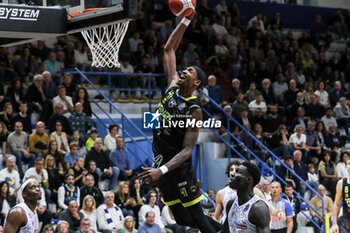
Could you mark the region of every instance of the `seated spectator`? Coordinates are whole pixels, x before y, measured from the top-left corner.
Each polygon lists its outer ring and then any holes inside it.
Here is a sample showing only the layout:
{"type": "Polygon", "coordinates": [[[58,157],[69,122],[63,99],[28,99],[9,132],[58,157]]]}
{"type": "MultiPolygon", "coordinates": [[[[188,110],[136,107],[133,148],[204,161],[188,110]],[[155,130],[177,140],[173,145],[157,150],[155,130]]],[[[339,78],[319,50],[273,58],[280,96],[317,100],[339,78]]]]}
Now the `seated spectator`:
{"type": "Polygon", "coordinates": [[[76,231],[77,231],[84,216],[79,210],[79,206],[77,201],[73,200],[72,199],[69,203],[68,208],[59,213],[59,220],[64,220],[68,222],[69,224],[69,230],[76,231]]]}
{"type": "MultiPolygon", "coordinates": [[[[296,150],[293,154],[293,168],[296,174],[300,176],[304,181],[308,183],[307,167],[305,163],[302,159],[302,154],[300,150],[296,150]]],[[[296,188],[297,192],[299,192],[302,197],[304,197],[306,190],[306,186],[303,182],[299,181],[296,184],[296,188]]],[[[312,188],[316,188],[318,187],[314,187],[312,188]]]]}
{"type": "Polygon", "coordinates": [[[55,158],[51,155],[47,155],[45,159],[45,168],[48,174],[48,178],[49,188],[51,192],[51,200],[53,203],[57,203],[57,199],[58,191],[59,188],[62,184],[62,179],[61,177],[63,174],[64,173],[60,174],[58,168],[56,167],[56,163],[55,158]]]}
{"type": "Polygon", "coordinates": [[[43,79],[42,75],[35,75],[34,78],[33,82],[27,89],[26,94],[24,99],[27,101],[30,106],[30,112],[32,112],[32,116],[31,115],[32,122],[36,122],[37,120],[42,121],[47,123],[49,117],[52,113],[52,108],[48,98],[46,95],[42,85],[43,83],[43,79]],[[37,118],[33,113],[37,113],[35,114],[40,116],[37,118]]]}
{"type": "Polygon", "coordinates": [[[348,136],[349,133],[349,129],[348,131],[349,125],[350,111],[349,107],[347,103],[347,99],[345,97],[341,97],[339,100],[339,101],[335,107],[334,108],[334,113],[337,120],[338,125],[342,127],[345,131],[348,136]]]}
{"type": "Polygon", "coordinates": [[[83,105],[83,111],[87,116],[91,118],[92,114],[91,106],[89,98],[89,96],[86,89],[82,87],[81,87],[76,90],[74,95],[73,98],[73,103],[74,105],[79,102],[80,103],[83,105]]]}
{"type": "Polygon", "coordinates": [[[60,121],[56,121],[56,130],[50,134],[50,141],[55,140],[57,143],[58,148],[57,149],[61,154],[65,154],[70,152],[70,149],[68,144],[67,135],[66,133],[62,131],[62,122],[60,121]]]}
{"type": "Polygon", "coordinates": [[[22,123],[23,127],[23,131],[27,133],[27,134],[31,134],[32,132],[31,118],[30,114],[31,115],[28,111],[28,106],[27,102],[23,101],[22,100],[19,104],[19,112],[14,116],[14,120],[15,122],[19,121],[22,123]]]}
{"type": "MultiPolygon", "coordinates": [[[[161,216],[162,222],[165,226],[167,228],[173,231],[174,232],[182,233],[186,232],[186,231],[185,227],[177,224],[172,213],[172,212],[168,205],[164,206],[162,210],[162,214],[161,216]]],[[[215,198],[214,201],[215,203],[215,198]]],[[[209,193],[209,190],[208,191],[209,193]]],[[[146,221],[147,223],[147,220],[146,221]]]]}
{"type": "Polygon", "coordinates": [[[318,120],[322,118],[325,112],[325,108],[324,107],[319,101],[319,96],[315,94],[312,94],[310,98],[311,100],[311,101],[306,107],[306,115],[310,117],[310,118],[314,120],[318,120]]]}
{"type": "Polygon", "coordinates": [[[9,132],[15,131],[14,130],[14,122],[15,124],[14,118],[13,105],[9,102],[8,102],[4,105],[2,113],[1,111],[0,114],[0,121],[4,123],[6,126],[9,132]]]}
{"type": "Polygon", "coordinates": [[[334,39],[344,39],[346,40],[348,36],[348,27],[345,23],[345,22],[342,10],[343,9],[339,8],[335,11],[337,12],[331,17],[330,21],[330,25],[327,29],[335,35],[334,39]]]}
{"type": "Polygon", "coordinates": [[[142,225],[141,223],[140,226],[138,230],[139,233],[145,233],[149,232],[156,233],[164,233],[165,231],[160,228],[160,225],[155,222],[156,216],[154,212],[152,211],[147,211],[145,215],[144,214],[145,221],[142,225]]]}
{"type": "Polygon", "coordinates": [[[267,107],[265,101],[264,103],[263,95],[260,93],[258,93],[255,99],[256,100],[251,101],[248,105],[250,113],[251,112],[256,112],[254,111],[258,108],[260,108],[264,114],[267,112],[267,107]]]}
{"type": "MultiPolygon", "coordinates": [[[[85,196],[82,202],[82,207],[81,212],[84,216],[84,218],[88,218],[91,222],[90,221],[91,229],[97,231],[97,217],[96,204],[95,199],[90,195],[86,195],[88,196],[85,196]]],[[[105,199],[103,198],[102,198],[103,200],[105,199]]]]}
{"type": "Polygon", "coordinates": [[[324,124],[325,128],[328,132],[329,129],[329,127],[332,123],[333,124],[337,127],[337,122],[334,116],[333,115],[333,110],[330,106],[328,109],[327,107],[325,114],[321,119],[321,120],[324,124]]]}
{"type": "Polygon", "coordinates": [[[48,99],[51,100],[57,95],[57,87],[55,83],[51,80],[51,73],[49,71],[45,71],[42,73],[43,79],[43,83],[42,85],[45,90],[45,93],[48,99]]]}
{"type": "Polygon", "coordinates": [[[128,216],[134,216],[133,207],[137,205],[136,200],[130,196],[129,184],[127,182],[123,181],[122,180],[119,184],[115,199],[115,204],[122,210],[124,217],[128,216]]]}
{"type": "Polygon", "coordinates": [[[6,163],[6,167],[1,170],[0,173],[0,182],[7,182],[9,186],[9,192],[11,196],[14,196],[20,186],[20,177],[19,173],[15,170],[16,162],[16,157],[12,156],[11,156],[7,158],[6,163]]]}
{"type": "Polygon", "coordinates": [[[306,162],[313,157],[317,157],[319,160],[321,153],[321,145],[316,131],[315,130],[315,126],[316,122],[314,120],[310,120],[307,125],[307,129],[305,130],[306,140],[306,149],[308,153],[308,158],[303,158],[303,161],[306,162]]]}
{"type": "Polygon", "coordinates": [[[297,94],[300,90],[297,88],[297,84],[295,80],[293,79],[292,78],[289,82],[289,89],[284,92],[283,93],[283,99],[287,106],[290,105],[296,100],[297,94]]]}
{"type": "Polygon", "coordinates": [[[147,194],[146,199],[146,204],[142,206],[139,212],[139,225],[140,225],[139,229],[142,229],[142,223],[143,225],[146,221],[146,213],[151,211],[152,212],[155,214],[155,220],[154,218],[155,223],[157,223],[162,230],[163,233],[165,231],[164,226],[161,220],[160,211],[160,209],[157,204],[156,206],[157,198],[157,194],[154,190],[150,190],[147,194]]]}
{"type": "Polygon", "coordinates": [[[105,150],[110,152],[114,150],[116,147],[116,141],[118,133],[119,128],[118,125],[114,124],[110,124],[108,128],[109,133],[108,134],[105,138],[104,140],[104,144],[105,150]]]}
{"type": "Polygon", "coordinates": [[[45,233],[54,233],[55,231],[54,226],[52,224],[48,224],[44,226],[43,225],[42,232],[45,233]]]}
{"type": "Polygon", "coordinates": [[[133,217],[131,216],[126,216],[124,220],[123,229],[119,232],[122,233],[135,233],[137,232],[135,226],[135,221],[133,217]]]}
{"type": "Polygon", "coordinates": [[[145,195],[144,189],[142,185],[141,184],[140,179],[136,176],[134,176],[130,181],[129,183],[130,197],[134,199],[136,203],[137,204],[133,206],[134,216],[134,218],[136,223],[136,227],[138,227],[139,223],[138,215],[139,211],[143,204],[143,199],[145,195]]]}
{"type": "MultiPolygon", "coordinates": [[[[277,167],[277,174],[283,178],[287,183],[291,184],[294,189],[297,187],[297,183],[300,181],[291,173],[291,171],[284,166],[282,165],[281,165],[277,167]]],[[[286,156],[283,161],[290,169],[294,171],[294,162],[293,157],[291,154],[290,156],[286,156]]],[[[273,190],[272,191],[273,193],[273,190]]]]}
{"type": "Polygon", "coordinates": [[[288,85],[285,81],[285,77],[284,77],[283,73],[278,73],[276,76],[276,80],[273,84],[273,94],[276,102],[278,103],[282,103],[283,101],[283,93],[288,90],[288,85]]]}
{"type": "Polygon", "coordinates": [[[96,162],[97,168],[96,172],[99,174],[99,178],[100,180],[109,179],[110,181],[109,185],[108,190],[113,190],[117,185],[120,171],[118,167],[112,166],[111,167],[112,163],[108,155],[104,152],[102,148],[103,146],[102,139],[100,138],[96,138],[94,146],[87,154],[85,160],[85,167],[87,168],[88,164],[90,160],[94,160],[96,162]]]}
{"type": "Polygon", "coordinates": [[[79,188],[83,186],[83,180],[85,179],[85,175],[89,172],[84,168],[84,158],[82,157],[78,157],[73,164],[73,167],[69,168],[68,173],[73,174],[75,178],[75,181],[74,179],[75,186],[79,187],[79,188]]]}
{"type": "Polygon", "coordinates": [[[229,102],[232,103],[237,99],[237,96],[239,92],[245,93],[240,89],[240,80],[236,78],[232,80],[231,85],[232,89],[230,90],[229,97],[229,102]]]}
{"type": "Polygon", "coordinates": [[[345,150],[344,149],[345,143],[340,134],[336,126],[334,125],[330,125],[329,127],[329,131],[325,136],[325,143],[326,147],[330,149],[331,151],[336,153],[336,158],[332,157],[333,161],[339,161],[339,157],[341,152],[345,150]]]}
{"type": "Polygon", "coordinates": [[[54,109],[58,103],[59,103],[63,105],[63,114],[66,118],[70,118],[69,117],[73,111],[73,104],[72,99],[71,97],[66,95],[66,88],[62,85],[61,84],[58,88],[58,95],[52,101],[54,109]]]}
{"type": "Polygon", "coordinates": [[[80,224],[80,228],[76,231],[73,233],[86,233],[84,232],[92,233],[96,233],[96,230],[92,228],[91,221],[89,218],[86,218],[82,219],[80,224]]]}
{"type": "Polygon", "coordinates": [[[288,119],[292,119],[297,116],[297,111],[301,106],[304,110],[306,109],[306,105],[304,99],[304,95],[303,93],[299,91],[296,96],[296,100],[287,108],[287,115],[288,119]]]}
{"type": "Polygon", "coordinates": [[[62,131],[69,135],[72,133],[70,122],[67,117],[65,117],[63,113],[64,113],[63,105],[61,103],[57,103],[55,106],[55,113],[49,117],[49,123],[48,128],[49,126],[49,132],[52,133],[56,130],[56,125],[57,121],[60,121],[62,125],[62,127],[61,131],[62,131]]]}
{"type": "Polygon", "coordinates": [[[340,81],[335,81],[334,83],[334,87],[328,91],[330,104],[331,107],[334,108],[341,97],[345,97],[345,93],[342,89],[342,85],[340,81]]]}
{"type": "Polygon", "coordinates": [[[1,181],[0,184],[0,219],[1,225],[4,225],[4,222],[8,213],[13,206],[15,206],[16,202],[15,196],[11,195],[10,196],[9,185],[7,181],[1,181]]]}
{"type": "Polygon", "coordinates": [[[45,123],[40,121],[36,123],[36,129],[29,137],[29,152],[35,154],[36,157],[41,156],[41,157],[47,154],[48,153],[49,137],[44,131],[45,129],[45,123]]]}
{"type": "MultiPolygon", "coordinates": [[[[222,91],[220,86],[216,85],[216,78],[214,75],[210,75],[208,78],[208,85],[205,87],[208,91],[210,99],[211,98],[219,105],[221,106],[223,101],[223,96],[222,91]]],[[[204,106],[205,107],[211,115],[219,113],[219,109],[210,102],[204,106]]]]}
{"type": "Polygon", "coordinates": [[[325,109],[329,107],[330,107],[330,103],[329,96],[328,92],[325,89],[325,82],[321,80],[317,83],[317,90],[315,92],[316,95],[319,96],[320,102],[320,104],[324,106],[325,109]]]}
{"type": "Polygon", "coordinates": [[[264,79],[262,82],[262,87],[259,91],[263,94],[263,98],[265,102],[267,105],[276,104],[273,91],[272,92],[271,81],[268,79],[264,79]]]}
{"type": "Polygon", "coordinates": [[[68,173],[65,177],[65,184],[61,186],[58,190],[58,207],[64,210],[68,208],[68,203],[69,205],[70,201],[76,201],[79,205],[80,199],[80,189],[76,186],[74,184],[74,175],[68,173]]]}
{"type": "MultiPolygon", "coordinates": [[[[324,216],[319,215],[318,213],[323,213],[323,202],[324,204],[324,214],[328,214],[332,218],[332,214],[333,202],[331,198],[325,195],[326,193],[326,187],[323,185],[319,185],[317,191],[319,195],[323,198],[323,200],[316,195],[311,199],[310,204],[312,206],[319,212],[317,213],[311,208],[309,208],[310,214],[312,218],[321,228],[324,223],[324,216]]],[[[314,228],[313,226],[315,233],[319,233],[321,232],[315,225],[314,228]]]]}
{"type": "Polygon", "coordinates": [[[346,178],[350,175],[349,174],[347,167],[347,161],[349,158],[349,152],[345,151],[341,153],[340,160],[337,164],[336,168],[336,172],[339,178],[346,178]]]}
{"type": "Polygon", "coordinates": [[[233,115],[237,120],[241,115],[241,114],[244,109],[248,109],[248,104],[244,99],[244,93],[242,91],[238,91],[238,93],[236,99],[233,103],[232,106],[232,111],[233,115]]]}
{"type": "MultiPolygon", "coordinates": [[[[309,185],[315,189],[316,190],[314,187],[318,187],[319,185],[319,176],[318,172],[313,163],[309,163],[311,164],[308,164],[308,177],[309,185]]],[[[316,195],[315,194],[314,192],[310,190],[311,193],[310,198],[311,198],[316,195]]]]}
{"type": "Polygon", "coordinates": [[[73,97],[73,95],[76,89],[76,85],[72,82],[72,75],[69,73],[65,73],[63,76],[63,80],[62,85],[66,88],[66,92],[67,96],[72,97],[73,97]]]}
{"type": "Polygon", "coordinates": [[[126,180],[130,179],[133,174],[133,169],[132,171],[131,167],[128,154],[125,147],[124,146],[124,140],[122,136],[117,136],[116,141],[116,147],[110,154],[110,158],[114,166],[118,168],[120,172],[119,175],[119,180],[126,180]]]}
{"type": "Polygon", "coordinates": [[[324,185],[327,189],[328,190],[330,191],[332,199],[334,199],[336,191],[336,185],[339,178],[336,170],[336,166],[332,160],[331,162],[331,157],[329,152],[324,152],[321,160],[318,166],[319,175],[320,177],[320,184],[324,185]]]}
{"type": "Polygon", "coordinates": [[[76,103],[74,107],[74,111],[71,115],[68,120],[69,120],[72,132],[73,131],[79,131],[80,133],[80,135],[85,141],[88,137],[88,131],[93,125],[92,121],[83,111],[83,105],[79,102],[77,103],[76,103]]]}
{"type": "Polygon", "coordinates": [[[114,198],[115,196],[113,192],[109,191],[107,191],[105,195],[105,204],[100,205],[97,210],[97,220],[100,232],[101,231],[110,231],[114,233],[116,233],[120,231],[123,227],[123,221],[124,219],[122,211],[114,204],[114,198]]]}
{"type": "Polygon", "coordinates": [[[44,70],[46,70],[50,72],[51,74],[55,74],[53,78],[53,80],[57,86],[58,85],[61,83],[61,77],[58,75],[56,73],[61,70],[59,62],[57,61],[57,57],[55,52],[53,51],[51,51],[48,56],[46,60],[44,62],[44,70]]]}
{"type": "Polygon", "coordinates": [[[48,155],[52,155],[54,157],[56,165],[57,165],[58,169],[60,175],[63,175],[65,170],[66,170],[64,162],[64,155],[58,151],[58,145],[56,140],[51,140],[49,143],[48,155]]]}
{"type": "Polygon", "coordinates": [[[22,81],[19,79],[14,79],[11,84],[12,84],[7,90],[6,96],[5,98],[11,102],[14,108],[14,112],[18,112],[20,102],[24,100],[24,90],[22,85],[22,81]]]}
{"type": "Polygon", "coordinates": [[[24,181],[34,176],[40,185],[41,183],[47,190],[49,187],[48,178],[48,174],[45,168],[44,167],[44,158],[40,157],[37,157],[35,161],[35,166],[26,170],[26,171],[23,178],[24,181]]]}
{"type": "Polygon", "coordinates": [[[238,139],[241,143],[242,141],[242,145],[238,148],[240,153],[248,159],[250,160],[255,158],[247,151],[246,147],[247,148],[251,150],[252,150],[255,142],[254,139],[245,131],[251,132],[251,125],[244,125],[245,129],[246,127],[246,131],[244,130],[240,131],[238,135],[238,139]]]}
{"type": "Polygon", "coordinates": [[[274,153],[281,158],[285,158],[287,156],[292,154],[294,149],[289,146],[288,136],[288,132],[286,127],[284,124],[280,124],[275,133],[273,133],[271,137],[269,143],[271,149],[272,147],[272,152],[274,153]]]}
{"type": "Polygon", "coordinates": [[[94,179],[94,186],[96,187],[100,187],[98,186],[99,180],[99,175],[98,177],[96,162],[94,160],[90,160],[88,163],[88,168],[87,168],[89,173],[93,175],[94,179]]]}
{"type": "Polygon", "coordinates": [[[72,141],[71,139],[70,144],[74,144],[78,145],[78,149],[80,154],[86,153],[86,151],[84,147],[83,147],[85,143],[85,139],[84,141],[80,136],[80,132],[78,131],[74,131],[73,134],[72,141]]]}
{"type": "Polygon", "coordinates": [[[76,144],[72,143],[70,145],[70,152],[66,154],[64,159],[65,165],[65,169],[67,170],[72,167],[74,163],[77,159],[82,157],[82,155],[78,153],[78,146],[76,144]]]}
{"type": "Polygon", "coordinates": [[[69,233],[67,232],[72,233],[70,232],[74,233],[73,232],[68,230],[70,229],[68,222],[63,220],[59,220],[61,221],[58,221],[56,228],[56,232],[59,233],[69,233]]]}
{"type": "Polygon", "coordinates": [[[95,128],[91,128],[88,132],[88,134],[91,136],[86,140],[85,144],[86,150],[89,152],[94,145],[95,141],[99,135],[98,136],[98,132],[95,128]]]}
{"type": "Polygon", "coordinates": [[[263,124],[263,129],[264,133],[268,133],[270,134],[274,133],[277,129],[279,125],[283,124],[283,120],[279,114],[278,111],[278,105],[268,105],[269,110],[268,114],[264,120],[262,126],[263,124]]]}
{"type": "Polygon", "coordinates": [[[269,180],[264,180],[261,186],[262,186],[262,190],[261,190],[263,194],[264,195],[266,200],[268,200],[272,198],[271,195],[271,185],[269,180]]]}
{"type": "Polygon", "coordinates": [[[27,163],[30,168],[34,165],[34,155],[29,153],[28,150],[28,135],[24,132],[23,131],[23,126],[21,122],[16,122],[15,125],[15,131],[11,133],[10,134],[7,139],[8,149],[9,147],[9,153],[10,153],[16,156],[16,160],[18,171],[22,178],[24,174],[22,165],[27,163]]]}
{"type": "Polygon", "coordinates": [[[290,136],[289,141],[289,143],[293,150],[299,150],[303,153],[303,157],[306,158],[308,156],[306,144],[306,136],[304,133],[304,127],[301,125],[297,125],[294,129],[294,133],[290,136]]]}
{"type": "MultiPolygon", "coordinates": [[[[253,151],[258,157],[264,161],[265,161],[268,159],[269,155],[269,153],[256,141],[253,146],[253,151]]],[[[254,127],[254,135],[262,144],[266,145],[267,143],[267,139],[263,134],[262,127],[258,122],[254,127]]]]}
{"type": "Polygon", "coordinates": [[[294,118],[293,119],[291,125],[291,129],[293,129],[298,125],[300,125],[305,128],[303,129],[307,128],[308,117],[305,116],[305,109],[303,107],[299,107],[297,110],[297,114],[295,115],[298,115],[294,118]]]}
{"type": "Polygon", "coordinates": [[[217,19],[216,20],[215,22],[212,26],[213,31],[216,37],[223,37],[227,35],[228,33],[228,32],[225,27],[224,25],[223,18],[219,16],[215,18],[217,19]]]}
{"type": "Polygon", "coordinates": [[[92,174],[88,173],[85,177],[84,184],[80,189],[80,201],[81,207],[83,204],[83,198],[84,200],[86,196],[92,196],[96,205],[97,206],[101,205],[104,200],[103,194],[99,188],[95,186],[94,177],[92,174]]]}

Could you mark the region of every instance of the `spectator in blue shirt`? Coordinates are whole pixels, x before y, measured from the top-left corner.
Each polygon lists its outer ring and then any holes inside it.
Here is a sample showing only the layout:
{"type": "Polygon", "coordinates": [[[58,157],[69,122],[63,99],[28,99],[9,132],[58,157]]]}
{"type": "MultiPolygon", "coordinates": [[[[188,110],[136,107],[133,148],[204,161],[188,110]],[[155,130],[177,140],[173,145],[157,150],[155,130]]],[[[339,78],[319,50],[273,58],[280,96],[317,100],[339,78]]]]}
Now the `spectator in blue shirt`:
{"type": "Polygon", "coordinates": [[[74,143],[71,143],[70,146],[70,153],[68,153],[66,154],[64,159],[65,165],[67,170],[72,167],[73,167],[74,162],[79,158],[83,156],[82,155],[78,153],[79,149],[78,145],[74,143]]]}
{"type": "Polygon", "coordinates": [[[117,145],[115,149],[111,151],[110,156],[110,158],[114,166],[118,167],[120,170],[119,179],[122,180],[126,180],[130,179],[133,173],[133,171],[130,167],[130,162],[128,156],[128,154],[124,146],[123,136],[117,136],[116,141],[116,145],[117,145]]]}
{"type": "Polygon", "coordinates": [[[139,226],[138,233],[162,233],[161,229],[158,224],[154,222],[155,220],[155,213],[151,211],[148,211],[146,214],[146,222],[139,226]]]}
{"type": "Polygon", "coordinates": [[[281,184],[276,181],[271,184],[271,193],[272,199],[269,200],[269,201],[273,207],[284,213],[286,217],[286,221],[280,217],[272,216],[270,225],[271,231],[271,233],[278,233],[280,232],[291,233],[293,228],[293,212],[292,208],[290,204],[286,199],[282,198],[281,197],[280,193],[282,192],[281,184]]]}
{"type": "MultiPolygon", "coordinates": [[[[208,84],[206,87],[206,88],[208,91],[209,97],[211,97],[215,102],[221,106],[223,101],[223,95],[220,86],[216,85],[216,78],[214,75],[210,75],[208,78],[208,84]]],[[[219,111],[213,104],[209,103],[206,105],[205,105],[208,111],[212,114],[218,113],[219,111]]]]}

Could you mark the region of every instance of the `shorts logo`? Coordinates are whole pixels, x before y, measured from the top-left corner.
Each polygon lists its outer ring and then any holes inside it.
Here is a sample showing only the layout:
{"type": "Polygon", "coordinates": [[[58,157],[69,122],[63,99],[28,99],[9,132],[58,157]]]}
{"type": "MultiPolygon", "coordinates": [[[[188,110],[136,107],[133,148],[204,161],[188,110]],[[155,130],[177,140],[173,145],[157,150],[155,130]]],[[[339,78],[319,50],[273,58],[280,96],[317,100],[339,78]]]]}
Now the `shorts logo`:
{"type": "Polygon", "coordinates": [[[186,106],[186,103],[181,103],[178,107],[178,108],[181,112],[186,106]]]}
{"type": "Polygon", "coordinates": [[[161,114],[157,111],[158,112],[144,112],[143,124],[143,128],[146,129],[159,129],[161,126],[161,122],[160,118],[161,114]]]}

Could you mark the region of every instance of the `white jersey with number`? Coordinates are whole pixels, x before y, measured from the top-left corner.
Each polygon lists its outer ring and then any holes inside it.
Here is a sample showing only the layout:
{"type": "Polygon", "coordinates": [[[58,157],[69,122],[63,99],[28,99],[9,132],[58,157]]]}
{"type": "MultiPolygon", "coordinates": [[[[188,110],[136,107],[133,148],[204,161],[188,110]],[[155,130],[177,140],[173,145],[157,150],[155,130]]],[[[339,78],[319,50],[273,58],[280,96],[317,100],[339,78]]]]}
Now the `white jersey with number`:
{"type": "Polygon", "coordinates": [[[240,206],[238,203],[238,198],[236,198],[228,214],[228,223],[229,225],[230,233],[256,233],[256,226],[249,221],[249,214],[252,206],[257,202],[261,200],[261,198],[256,195],[254,195],[249,201],[240,206]]]}
{"type": "Polygon", "coordinates": [[[225,222],[226,216],[227,210],[226,212],[226,207],[229,200],[233,199],[237,199],[237,192],[233,190],[228,186],[227,185],[224,189],[224,194],[223,201],[222,206],[223,204],[222,217],[222,218],[220,222],[223,224],[225,222]]]}
{"type": "MultiPolygon", "coordinates": [[[[26,218],[27,222],[25,226],[19,228],[16,233],[38,233],[39,225],[38,215],[37,215],[36,211],[34,212],[23,202],[18,204],[13,208],[17,208],[17,207],[21,208],[25,211],[26,215],[26,218]]],[[[6,225],[6,221],[5,219],[5,223],[6,225]]]]}

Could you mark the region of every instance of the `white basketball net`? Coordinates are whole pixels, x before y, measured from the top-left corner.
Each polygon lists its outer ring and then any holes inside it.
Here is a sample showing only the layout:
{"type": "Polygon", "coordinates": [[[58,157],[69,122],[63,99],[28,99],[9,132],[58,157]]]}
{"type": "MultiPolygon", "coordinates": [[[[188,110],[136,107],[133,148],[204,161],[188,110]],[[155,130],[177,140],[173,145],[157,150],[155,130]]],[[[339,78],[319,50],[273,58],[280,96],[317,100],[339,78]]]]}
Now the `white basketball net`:
{"type": "Polygon", "coordinates": [[[129,22],[131,20],[124,20],[126,21],[117,22],[110,25],[106,25],[100,26],[93,28],[88,29],[81,32],[89,47],[91,51],[92,55],[92,66],[97,67],[106,67],[110,68],[115,67],[120,67],[120,64],[118,60],[119,49],[128,28],[129,22]]]}

